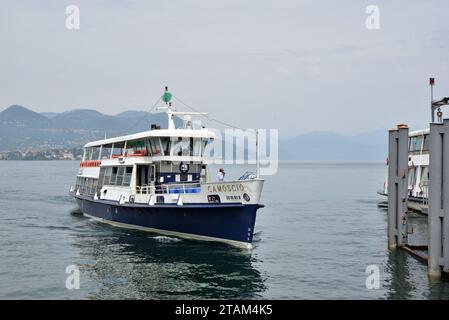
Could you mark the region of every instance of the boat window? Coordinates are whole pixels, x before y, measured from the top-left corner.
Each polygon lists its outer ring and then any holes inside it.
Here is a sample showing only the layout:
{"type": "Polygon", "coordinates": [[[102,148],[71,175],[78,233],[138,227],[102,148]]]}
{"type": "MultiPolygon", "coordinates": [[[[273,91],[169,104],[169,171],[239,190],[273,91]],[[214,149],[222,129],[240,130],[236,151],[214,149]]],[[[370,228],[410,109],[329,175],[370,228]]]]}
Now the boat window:
{"type": "Polygon", "coordinates": [[[178,139],[173,141],[172,146],[171,155],[174,156],[189,156],[192,148],[191,147],[191,142],[190,138],[186,138],[178,137],[178,139]]]}
{"type": "Polygon", "coordinates": [[[415,151],[416,141],[416,136],[414,136],[410,138],[410,143],[409,150],[411,151],[415,151]]]}
{"type": "Polygon", "coordinates": [[[79,189],[81,185],[81,177],[77,177],[76,181],[75,190],[75,191],[79,190],[79,189]]]}
{"type": "Polygon", "coordinates": [[[119,167],[117,172],[116,185],[122,185],[123,180],[124,172],[125,167],[119,167]]]}
{"type": "Polygon", "coordinates": [[[112,171],[112,167],[109,167],[105,168],[105,175],[103,184],[105,185],[109,185],[110,183],[111,175],[112,171]]]}
{"type": "Polygon", "coordinates": [[[201,139],[196,138],[194,139],[193,140],[193,156],[201,156],[201,143],[202,143],[201,139]]]}
{"type": "Polygon", "coordinates": [[[103,166],[101,169],[100,167],[99,178],[99,185],[103,185],[104,181],[105,172],[105,168],[103,166]]]}
{"type": "Polygon", "coordinates": [[[107,169],[103,167],[99,169],[101,170],[100,171],[97,186],[95,192],[98,193],[100,192],[102,187],[104,183],[105,169],[107,169]]]}
{"type": "Polygon", "coordinates": [[[428,197],[429,185],[429,167],[424,167],[422,170],[420,186],[420,192],[422,193],[421,196],[428,197]]]}
{"type": "Polygon", "coordinates": [[[151,153],[154,157],[155,156],[161,155],[161,149],[160,138],[156,137],[158,138],[151,138],[150,137],[149,142],[151,153]]]}
{"type": "Polygon", "coordinates": [[[103,145],[102,151],[101,154],[101,159],[109,159],[111,156],[112,145],[110,144],[108,145],[103,145]]]}
{"type": "Polygon", "coordinates": [[[410,151],[421,151],[421,149],[423,141],[423,136],[421,135],[422,136],[417,136],[411,137],[410,144],[410,151]]]}
{"type": "Polygon", "coordinates": [[[421,178],[421,183],[420,181],[421,187],[426,186],[428,186],[429,176],[429,167],[425,167],[422,169],[421,178]]]}
{"type": "Polygon", "coordinates": [[[84,151],[84,160],[86,161],[91,160],[92,150],[92,148],[88,147],[90,148],[85,148],[84,151]]]}
{"type": "Polygon", "coordinates": [[[130,184],[133,168],[134,167],[126,167],[125,169],[123,181],[122,185],[127,186],[131,185],[130,184]]]}
{"type": "Polygon", "coordinates": [[[128,141],[127,146],[126,154],[129,156],[135,156],[139,155],[140,156],[144,156],[148,154],[147,149],[147,145],[146,147],[145,141],[141,140],[136,140],[138,141],[128,141]]]}
{"type": "Polygon", "coordinates": [[[113,158],[117,158],[123,156],[124,150],[123,151],[124,146],[124,142],[120,142],[118,143],[114,143],[113,147],[113,151],[112,156],[113,158]]]}
{"type": "Polygon", "coordinates": [[[422,135],[420,136],[415,137],[417,138],[416,141],[416,151],[421,151],[423,144],[423,137],[422,135]]]}
{"type": "Polygon", "coordinates": [[[207,147],[212,146],[212,143],[210,143],[214,140],[212,139],[202,139],[202,144],[201,155],[204,156],[207,147]]]}
{"type": "Polygon", "coordinates": [[[112,167],[112,172],[110,181],[110,185],[115,185],[116,183],[118,168],[116,167],[112,167]]]}
{"type": "Polygon", "coordinates": [[[90,155],[90,159],[88,160],[98,160],[100,156],[100,146],[96,146],[91,148],[92,150],[90,155]]]}
{"type": "Polygon", "coordinates": [[[95,193],[97,189],[98,179],[90,179],[92,180],[92,184],[91,188],[89,192],[89,195],[93,196],[95,193]]]}
{"type": "Polygon", "coordinates": [[[191,137],[189,140],[189,156],[193,156],[194,144],[193,140],[194,141],[193,137],[192,139],[191,137]]]}
{"type": "Polygon", "coordinates": [[[81,178],[80,181],[80,187],[79,191],[80,193],[84,193],[85,178],[81,178]]]}
{"type": "Polygon", "coordinates": [[[89,180],[88,178],[84,178],[83,185],[83,189],[82,187],[83,192],[81,193],[86,194],[88,189],[88,184],[89,180]]]}
{"type": "Polygon", "coordinates": [[[413,189],[415,178],[415,172],[416,168],[410,168],[408,172],[408,190],[413,189]]]}
{"type": "Polygon", "coordinates": [[[83,193],[84,183],[85,178],[84,180],[84,178],[80,178],[80,183],[79,192],[82,193],[83,193]]]}
{"type": "Polygon", "coordinates": [[[430,138],[428,134],[427,133],[424,137],[424,143],[423,150],[429,150],[429,146],[430,138]]]}
{"type": "Polygon", "coordinates": [[[162,149],[163,153],[165,156],[169,156],[170,154],[171,138],[167,137],[162,137],[161,140],[162,149]]]}
{"type": "Polygon", "coordinates": [[[93,179],[89,179],[88,177],[87,182],[87,188],[86,192],[87,194],[91,194],[91,190],[93,185],[93,179]]]}

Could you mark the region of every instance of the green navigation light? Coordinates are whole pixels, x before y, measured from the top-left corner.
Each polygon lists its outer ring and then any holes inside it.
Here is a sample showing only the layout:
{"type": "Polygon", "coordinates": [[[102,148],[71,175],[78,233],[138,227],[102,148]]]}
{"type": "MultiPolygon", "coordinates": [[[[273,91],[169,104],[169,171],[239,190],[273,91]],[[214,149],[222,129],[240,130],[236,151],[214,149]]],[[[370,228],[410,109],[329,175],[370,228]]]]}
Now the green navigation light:
{"type": "Polygon", "coordinates": [[[165,103],[167,103],[171,100],[172,96],[173,95],[169,92],[167,91],[163,94],[162,99],[165,103]]]}

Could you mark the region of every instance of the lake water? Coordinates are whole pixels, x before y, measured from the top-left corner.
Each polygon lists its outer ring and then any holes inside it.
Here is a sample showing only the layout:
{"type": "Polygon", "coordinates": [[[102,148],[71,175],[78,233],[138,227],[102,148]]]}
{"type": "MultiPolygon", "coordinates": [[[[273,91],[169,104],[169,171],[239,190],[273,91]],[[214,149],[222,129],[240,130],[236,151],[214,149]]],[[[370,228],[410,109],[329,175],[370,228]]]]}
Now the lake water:
{"type": "MultiPolygon", "coordinates": [[[[376,206],[381,198],[376,193],[383,183],[387,168],[381,163],[285,163],[280,165],[277,175],[267,177],[261,202],[267,206],[259,211],[256,223],[255,249],[248,251],[221,244],[189,240],[118,228],[92,221],[74,212],[76,204],[68,194],[69,186],[74,183],[79,163],[71,161],[14,162],[0,161],[0,298],[13,299],[159,299],[240,298],[297,299],[449,299],[449,284],[440,282],[429,284],[425,266],[402,251],[387,251],[386,212],[376,206]],[[68,290],[65,285],[68,265],[77,265],[81,271],[80,289],[68,290]],[[367,265],[377,265],[380,270],[380,289],[366,289],[367,265]]],[[[417,216],[410,220],[417,230],[425,231],[425,218],[417,216]]],[[[235,178],[247,168],[238,167],[233,170],[226,168],[235,178]]],[[[425,242],[425,235],[412,239],[416,244],[425,242]]]]}

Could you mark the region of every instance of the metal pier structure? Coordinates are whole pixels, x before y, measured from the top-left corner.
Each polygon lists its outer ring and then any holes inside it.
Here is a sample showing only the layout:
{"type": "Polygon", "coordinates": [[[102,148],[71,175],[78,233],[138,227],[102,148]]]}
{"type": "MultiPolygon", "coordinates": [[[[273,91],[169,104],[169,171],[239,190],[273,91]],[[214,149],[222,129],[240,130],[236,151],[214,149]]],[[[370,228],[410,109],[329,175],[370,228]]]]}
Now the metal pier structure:
{"type": "Polygon", "coordinates": [[[428,276],[432,279],[437,279],[449,276],[449,119],[442,120],[439,113],[437,122],[430,123],[429,178],[429,202],[428,225],[428,245],[413,246],[408,243],[409,230],[408,225],[407,187],[408,167],[408,126],[402,124],[389,131],[388,204],[388,248],[392,250],[398,248],[406,251],[419,260],[428,264],[428,276]],[[424,250],[428,250],[428,255],[422,254],[424,250]]]}

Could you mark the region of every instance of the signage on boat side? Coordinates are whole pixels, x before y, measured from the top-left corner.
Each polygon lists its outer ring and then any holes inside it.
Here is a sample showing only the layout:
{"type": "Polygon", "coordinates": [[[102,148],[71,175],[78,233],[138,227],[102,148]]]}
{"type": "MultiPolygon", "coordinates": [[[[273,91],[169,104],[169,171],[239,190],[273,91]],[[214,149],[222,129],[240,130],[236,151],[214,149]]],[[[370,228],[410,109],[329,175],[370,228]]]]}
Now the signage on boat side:
{"type": "Polygon", "coordinates": [[[221,184],[217,185],[209,185],[208,188],[208,192],[233,192],[244,191],[245,189],[243,184],[221,184]]]}

